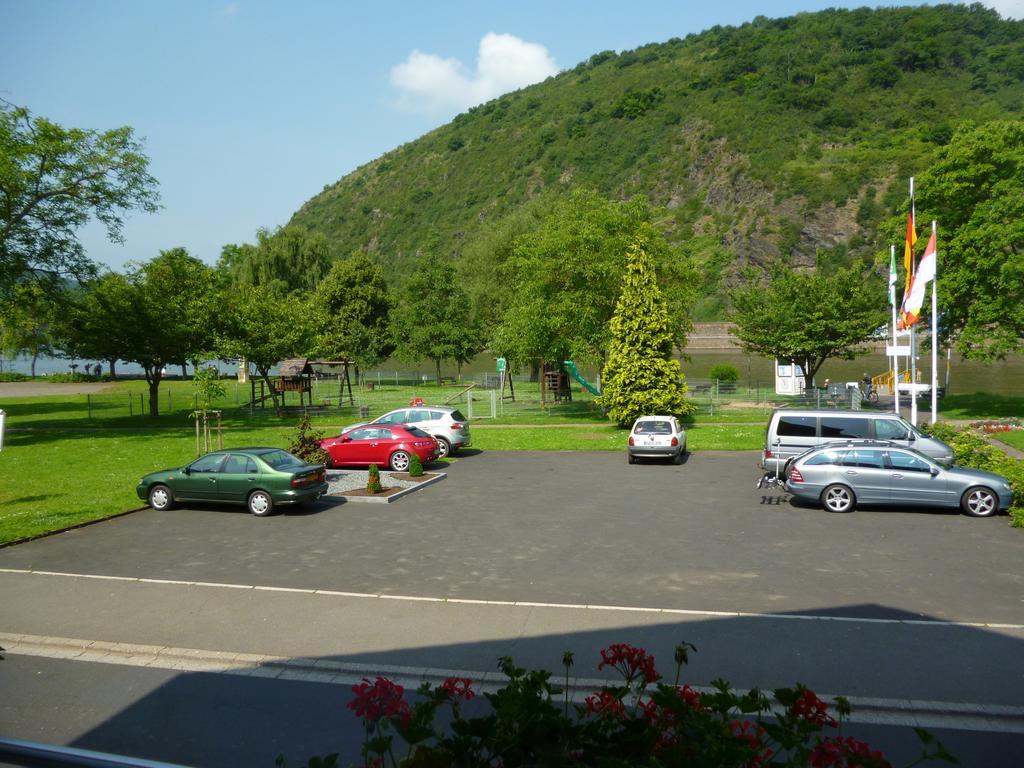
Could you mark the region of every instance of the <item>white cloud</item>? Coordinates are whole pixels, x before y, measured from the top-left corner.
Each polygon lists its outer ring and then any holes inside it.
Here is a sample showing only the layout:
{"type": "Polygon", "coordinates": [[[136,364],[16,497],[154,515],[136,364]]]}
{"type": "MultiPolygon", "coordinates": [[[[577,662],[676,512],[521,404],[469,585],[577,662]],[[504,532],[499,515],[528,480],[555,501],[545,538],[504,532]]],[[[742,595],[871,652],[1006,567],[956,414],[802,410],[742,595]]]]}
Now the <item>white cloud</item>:
{"type": "Polygon", "coordinates": [[[557,65],[544,46],[524,41],[512,35],[487,33],[480,42],[476,71],[468,71],[460,60],[414,50],[405,61],[393,67],[390,75],[391,83],[400,93],[400,106],[415,111],[438,112],[465,108],[484,102],[502,94],[540,81],[558,72],[557,65]]]}
{"type": "MultiPolygon", "coordinates": [[[[1019,20],[1024,18],[1024,0],[988,0],[982,4],[995,10],[1004,18],[1010,18],[1019,20]]],[[[962,0],[963,3],[968,4],[971,0],[962,0]]]]}

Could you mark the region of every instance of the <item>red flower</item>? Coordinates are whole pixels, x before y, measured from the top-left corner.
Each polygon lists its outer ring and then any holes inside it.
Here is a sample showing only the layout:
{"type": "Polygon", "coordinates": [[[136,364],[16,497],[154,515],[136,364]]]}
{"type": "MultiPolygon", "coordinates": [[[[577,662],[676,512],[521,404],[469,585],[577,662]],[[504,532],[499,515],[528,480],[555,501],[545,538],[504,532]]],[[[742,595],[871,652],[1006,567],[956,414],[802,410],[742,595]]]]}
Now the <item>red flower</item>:
{"type": "Polygon", "coordinates": [[[813,725],[821,727],[825,726],[836,727],[837,723],[835,719],[828,714],[828,705],[809,689],[801,688],[797,699],[789,708],[789,713],[796,718],[801,719],[813,725]]]}
{"type": "Polygon", "coordinates": [[[768,763],[775,753],[765,742],[766,732],[760,725],[747,720],[741,722],[733,720],[728,723],[729,728],[735,738],[749,747],[753,753],[746,764],[748,768],[757,768],[768,763]]]}
{"type": "Polygon", "coordinates": [[[367,722],[375,722],[384,717],[390,718],[398,716],[403,725],[409,721],[410,708],[404,697],[404,688],[383,677],[377,677],[375,682],[371,684],[365,677],[361,683],[352,687],[355,698],[346,706],[367,722]]]}
{"type": "Polygon", "coordinates": [[[447,677],[442,684],[441,688],[450,700],[462,698],[467,701],[471,700],[475,697],[475,693],[471,689],[472,680],[468,678],[447,677]]]}
{"type": "Polygon", "coordinates": [[[620,671],[626,681],[630,682],[640,676],[647,682],[658,681],[661,677],[655,668],[655,658],[643,649],[635,647],[622,643],[612,645],[601,651],[602,662],[598,665],[598,671],[610,666],[620,671]]]}
{"type": "Polygon", "coordinates": [[[822,740],[809,755],[809,765],[815,768],[892,768],[890,764],[881,751],[872,748],[869,744],[848,736],[843,738],[827,738],[822,740]]]}
{"type": "Polygon", "coordinates": [[[609,691],[602,691],[593,696],[588,696],[585,700],[587,716],[595,715],[620,719],[625,719],[625,707],[622,701],[609,691]]]}

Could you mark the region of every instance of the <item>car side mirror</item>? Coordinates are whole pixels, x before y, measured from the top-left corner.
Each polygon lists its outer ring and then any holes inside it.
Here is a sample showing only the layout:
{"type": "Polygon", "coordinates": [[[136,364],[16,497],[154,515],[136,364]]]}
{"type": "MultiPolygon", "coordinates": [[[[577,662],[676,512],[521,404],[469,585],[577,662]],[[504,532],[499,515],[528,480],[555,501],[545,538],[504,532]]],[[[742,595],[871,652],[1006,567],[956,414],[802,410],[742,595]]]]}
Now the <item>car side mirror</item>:
{"type": "Polygon", "coordinates": [[[348,436],[342,436],[339,440],[343,443],[351,442],[352,438],[348,436]]]}
{"type": "Polygon", "coordinates": [[[916,440],[916,435],[912,432],[910,432],[907,437],[908,441],[913,442],[916,440]]]}
{"type": "Polygon", "coordinates": [[[939,473],[938,469],[934,467],[930,468],[930,473],[932,477],[936,477],[939,473]]]}
{"type": "Polygon", "coordinates": [[[190,475],[192,471],[190,467],[185,467],[183,471],[184,471],[184,474],[189,475],[190,475]]]}

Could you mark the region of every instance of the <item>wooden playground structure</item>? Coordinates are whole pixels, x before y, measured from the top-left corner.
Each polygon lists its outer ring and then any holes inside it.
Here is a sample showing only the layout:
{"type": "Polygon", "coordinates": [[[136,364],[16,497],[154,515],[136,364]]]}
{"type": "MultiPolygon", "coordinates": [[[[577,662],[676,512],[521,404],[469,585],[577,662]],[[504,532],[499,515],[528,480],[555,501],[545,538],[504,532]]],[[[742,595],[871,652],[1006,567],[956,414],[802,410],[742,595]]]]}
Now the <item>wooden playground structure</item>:
{"type": "Polygon", "coordinates": [[[278,377],[271,381],[272,391],[268,391],[266,384],[262,378],[250,377],[251,395],[249,406],[251,412],[257,407],[264,409],[268,400],[273,401],[276,394],[280,399],[279,406],[282,412],[314,410],[329,406],[329,403],[314,403],[313,384],[315,377],[328,375],[338,377],[338,407],[345,400],[346,390],[349,404],[354,405],[349,369],[352,362],[346,359],[335,361],[310,360],[306,358],[296,358],[283,361],[280,365],[278,377]],[[288,393],[298,393],[298,404],[288,404],[288,393]],[[257,383],[259,391],[257,395],[257,383]]]}

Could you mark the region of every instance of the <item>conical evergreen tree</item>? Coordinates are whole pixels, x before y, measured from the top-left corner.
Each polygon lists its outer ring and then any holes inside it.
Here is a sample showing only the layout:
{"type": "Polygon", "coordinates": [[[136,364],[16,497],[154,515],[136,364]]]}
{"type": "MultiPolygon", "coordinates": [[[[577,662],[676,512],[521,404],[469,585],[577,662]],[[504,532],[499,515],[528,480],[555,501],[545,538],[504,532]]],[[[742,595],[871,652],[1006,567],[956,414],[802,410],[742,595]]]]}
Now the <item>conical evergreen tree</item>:
{"type": "Polygon", "coordinates": [[[610,325],[612,340],[602,379],[602,395],[599,402],[607,411],[610,418],[621,426],[630,426],[638,416],[657,414],[684,416],[697,409],[685,396],[687,389],[678,361],[672,358],[673,342],[666,302],[657,284],[652,260],[646,252],[643,240],[637,239],[628,249],[621,292],[610,325]]]}

